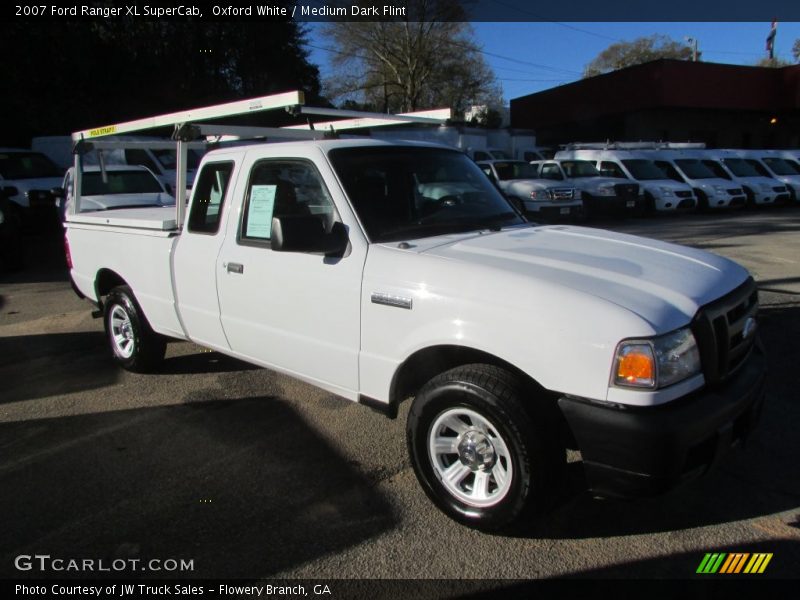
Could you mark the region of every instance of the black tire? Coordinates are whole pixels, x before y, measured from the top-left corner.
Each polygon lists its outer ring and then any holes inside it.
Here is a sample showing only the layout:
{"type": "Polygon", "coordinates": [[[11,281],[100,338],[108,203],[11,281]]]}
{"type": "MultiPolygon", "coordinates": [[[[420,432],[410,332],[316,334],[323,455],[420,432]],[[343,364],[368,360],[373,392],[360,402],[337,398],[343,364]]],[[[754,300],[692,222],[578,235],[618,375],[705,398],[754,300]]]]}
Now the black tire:
{"type": "Polygon", "coordinates": [[[550,507],[558,494],[565,468],[565,449],[557,434],[556,407],[538,402],[539,398],[514,375],[495,366],[475,364],[454,368],[430,380],[416,396],[407,420],[407,442],[413,467],[423,490],[444,513],[464,525],[486,531],[507,528],[525,518],[550,507]],[[448,472],[453,476],[452,482],[445,482],[448,472]]]}
{"type": "Polygon", "coordinates": [[[695,194],[697,198],[697,204],[699,212],[707,212],[710,208],[707,195],[700,189],[696,189],[695,194]]]}
{"type": "Polygon", "coordinates": [[[643,212],[644,216],[650,217],[655,216],[656,212],[656,204],[655,199],[650,192],[645,192],[644,197],[644,201],[643,212]]]}
{"type": "Polygon", "coordinates": [[[753,210],[757,208],[754,192],[750,188],[742,186],[746,196],[745,208],[749,210],[753,210]]]}
{"type": "Polygon", "coordinates": [[[163,360],[166,349],[166,338],[154,332],[128,286],[120,286],[113,289],[107,297],[104,306],[104,320],[106,335],[114,361],[126,370],[137,372],[148,372],[154,370],[163,360]]]}

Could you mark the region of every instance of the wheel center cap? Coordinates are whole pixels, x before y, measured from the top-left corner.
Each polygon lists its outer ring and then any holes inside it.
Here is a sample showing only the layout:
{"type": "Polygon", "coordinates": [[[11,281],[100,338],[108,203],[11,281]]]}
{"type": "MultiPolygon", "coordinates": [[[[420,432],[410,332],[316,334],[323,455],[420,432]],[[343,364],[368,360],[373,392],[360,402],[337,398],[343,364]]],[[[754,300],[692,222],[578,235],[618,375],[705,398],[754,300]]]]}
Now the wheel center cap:
{"type": "Polygon", "coordinates": [[[482,432],[475,430],[470,430],[463,434],[457,446],[459,459],[461,463],[473,470],[490,470],[494,465],[496,461],[496,455],[494,447],[488,437],[482,432]]]}

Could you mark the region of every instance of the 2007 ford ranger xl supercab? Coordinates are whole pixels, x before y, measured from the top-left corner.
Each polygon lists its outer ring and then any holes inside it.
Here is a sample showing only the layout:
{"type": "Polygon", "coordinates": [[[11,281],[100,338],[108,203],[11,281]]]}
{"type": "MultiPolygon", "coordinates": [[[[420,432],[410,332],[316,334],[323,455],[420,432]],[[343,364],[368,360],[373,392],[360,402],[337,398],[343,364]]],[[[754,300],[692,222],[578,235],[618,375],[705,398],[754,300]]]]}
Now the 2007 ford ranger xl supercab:
{"type": "Polygon", "coordinates": [[[239,359],[288,374],[395,417],[401,400],[414,397],[406,423],[410,458],[422,488],[437,506],[457,521],[486,531],[512,525],[527,513],[547,506],[565,469],[565,447],[580,449],[589,487],[599,495],[626,496],[659,493],[707,470],[753,429],[764,401],[766,362],[756,333],[757,289],[748,272],[734,262],[706,252],[652,240],[576,226],[537,226],[525,221],[465,154],[435,145],[369,140],[329,140],[246,145],[213,150],[202,159],[183,229],[177,228],[172,208],[145,208],[70,215],[67,225],[67,245],[75,289],[101,308],[113,358],[125,368],[143,371],[157,366],[169,338],[187,339],[239,359]]]}

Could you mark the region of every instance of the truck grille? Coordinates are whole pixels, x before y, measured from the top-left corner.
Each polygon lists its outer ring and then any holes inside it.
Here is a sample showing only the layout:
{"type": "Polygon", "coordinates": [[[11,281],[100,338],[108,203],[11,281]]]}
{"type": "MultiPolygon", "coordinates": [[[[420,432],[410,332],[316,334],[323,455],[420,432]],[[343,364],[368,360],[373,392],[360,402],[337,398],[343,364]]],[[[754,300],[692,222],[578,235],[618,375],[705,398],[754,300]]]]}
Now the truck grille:
{"type": "Polygon", "coordinates": [[[680,191],[675,191],[675,195],[678,197],[683,198],[689,198],[693,196],[693,192],[686,190],[678,190],[680,191]]]}
{"type": "Polygon", "coordinates": [[[698,344],[702,366],[706,382],[710,387],[721,384],[736,372],[746,360],[755,342],[755,318],[758,308],[758,294],[755,282],[750,278],[743,285],[724,297],[701,308],[693,321],[692,330],[698,344]]]}
{"type": "Polygon", "coordinates": [[[786,187],[784,186],[777,186],[773,187],[773,189],[774,192],[782,193],[786,192],[786,187]]]}
{"type": "Polygon", "coordinates": [[[614,189],[617,197],[628,199],[634,199],[638,196],[639,184],[615,184],[614,189]]]}
{"type": "Polygon", "coordinates": [[[550,191],[551,197],[555,200],[572,200],[574,196],[574,190],[571,188],[554,188],[550,191]]]}

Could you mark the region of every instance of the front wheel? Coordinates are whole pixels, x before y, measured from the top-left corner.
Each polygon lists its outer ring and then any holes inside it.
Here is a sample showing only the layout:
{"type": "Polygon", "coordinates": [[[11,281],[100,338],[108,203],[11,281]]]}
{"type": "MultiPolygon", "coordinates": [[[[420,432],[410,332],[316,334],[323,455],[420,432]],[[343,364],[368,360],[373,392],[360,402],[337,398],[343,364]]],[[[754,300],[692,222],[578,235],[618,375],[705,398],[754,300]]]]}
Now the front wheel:
{"type": "Polygon", "coordinates": [[[441,510],[460,523],[482,530],[495,530],[512,525],[527,514],[548,506],[556,494],[565,466],[565,449],[557,441],[553,416],[516,377],[507,371],[490,365],[466,365],[443,373],[426,384],[415,399],[408,417],[407,438],[410,456],[418,480],[429,497],[441,510]]]}
{"type": "Polygon", "coordinates": [[[146,372],[154,369],[164,357],[166,349],[166,339],[152,330],[128,286],[120,286],[113,289],[107,297],[104,307],[104,320],[107,337],[115,362],[127,370],[138,372],[146,372]]]}

